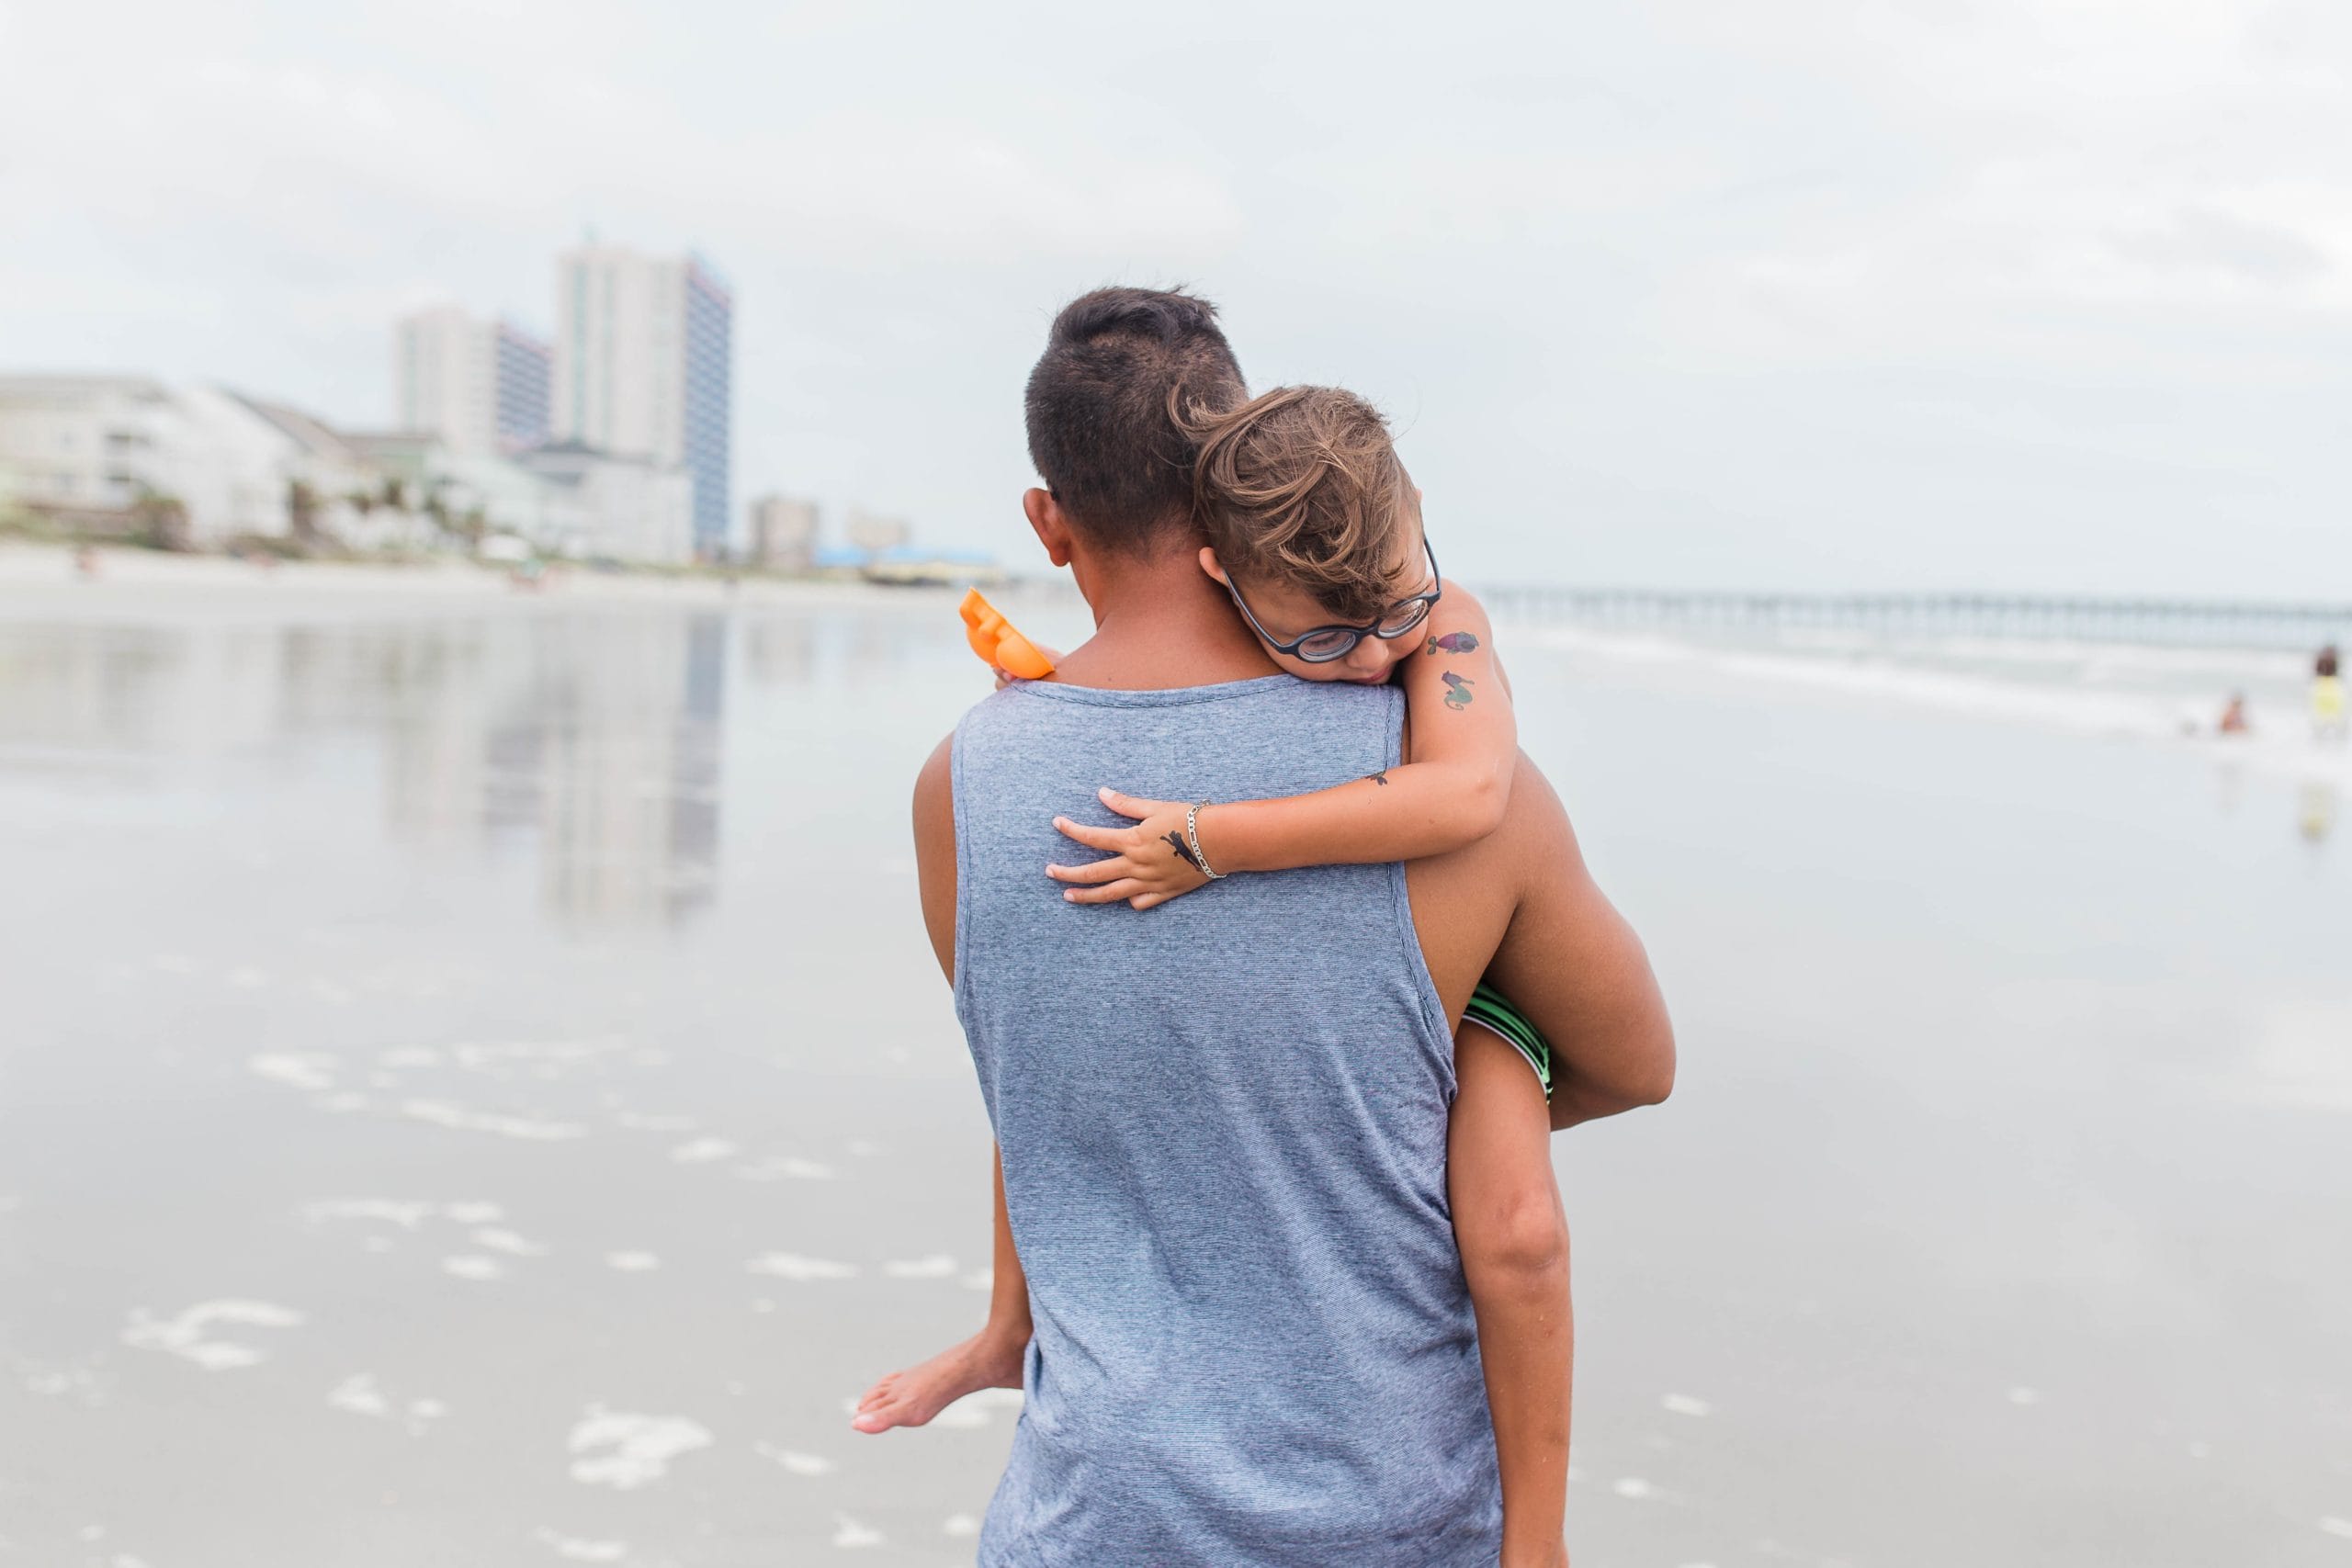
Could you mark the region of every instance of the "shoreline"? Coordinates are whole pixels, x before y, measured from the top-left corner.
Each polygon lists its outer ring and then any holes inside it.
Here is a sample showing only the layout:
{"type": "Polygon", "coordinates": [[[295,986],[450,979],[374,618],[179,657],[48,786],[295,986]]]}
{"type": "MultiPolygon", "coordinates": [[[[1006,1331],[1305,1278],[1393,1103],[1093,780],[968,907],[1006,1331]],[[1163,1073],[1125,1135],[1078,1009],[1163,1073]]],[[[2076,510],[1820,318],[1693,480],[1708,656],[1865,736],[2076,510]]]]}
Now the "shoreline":
{"type": "MultiPolygon", "coordinates": [[[[741,574],[731,581],[716,574],[666,575],[566,567],[551,570],[535,587],[519,587],[505,569],[463,560],[398,564],[361,560],[270,560],[266,565],[226,556],[169,553],[123,546],[91,546],[97,563],[95,577],[83,577],[76,567],[77,547],[42,543],[0,543],[0,596],[81,593],[80,606],[147,601],[196,589],[221,600],[292,600],[315,593],[378,603],[421,600],[527,604],[657,603],[669,604],[888,606],[919,604],[930,613],[961,596],[961,588],[741,574]]],[[[1052,584],[1039,580],[1013,580],[989,592],[1017,600],[1052,592],[1052,584]]]]}
{"type": "MultiPolygon", "coordinates": [[[[1711,643],[1703,627],[1601,627],[1498,621],[1499,630],[1568,660],[1603,663],[1637,684],[1774,693],[1778,700],[1852,706],[2064,734],[2094,743],[2132,744],[2299,784],[2319,781],[2352,790],[2352,748],[2314,746],[2304,730],[2300,654],[2249,649],[2001,639],[1998,664],[1989,668],[1977,639],[1923,638],[1913,648],[1785,639],[1711,643]],[[2257,733],[2221,738],[2209,726],[2221,696],[2233,688],[2254,693],[2257,733]]],[[[537,616],[575,609],[828,611],[923,618],[949,627],[961,590],[847,580],[615,571],[558,567],[533,587],[518,587],[505,569],[458,558],[421,562],[255,560],[99,546],[96,577],[79,575],[74,546],[36,542],[0,543],[0,610],[21,622],[333,625],[365,620],[458,615],[537,616]]],[[[1083,608],[1066,579],[1019,578],[987,592],[1043,631],[1085,632],[1051,624],[1083,608]]]]}

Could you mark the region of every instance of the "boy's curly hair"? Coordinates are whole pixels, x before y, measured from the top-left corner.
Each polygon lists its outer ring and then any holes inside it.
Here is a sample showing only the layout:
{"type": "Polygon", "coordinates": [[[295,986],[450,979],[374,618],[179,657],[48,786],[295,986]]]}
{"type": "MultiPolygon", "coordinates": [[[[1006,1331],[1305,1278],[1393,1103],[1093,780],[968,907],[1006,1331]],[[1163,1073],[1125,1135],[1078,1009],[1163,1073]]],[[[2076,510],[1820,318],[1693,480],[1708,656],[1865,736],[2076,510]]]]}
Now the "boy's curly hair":
{"type": "Polygon", "coordinates": [[[1341,618],[1367,621],[1385,611],[1398,593],[1398,537],[1419,516],[1419,501],[1381,413],[1365,400],[1340,388],[1303,386],[1274,389],[1226,413],[1195,406],[1170,410],[1199,446],[1193,478],[1195,515],[1228,574],[1293,581],[1341,618]]]}

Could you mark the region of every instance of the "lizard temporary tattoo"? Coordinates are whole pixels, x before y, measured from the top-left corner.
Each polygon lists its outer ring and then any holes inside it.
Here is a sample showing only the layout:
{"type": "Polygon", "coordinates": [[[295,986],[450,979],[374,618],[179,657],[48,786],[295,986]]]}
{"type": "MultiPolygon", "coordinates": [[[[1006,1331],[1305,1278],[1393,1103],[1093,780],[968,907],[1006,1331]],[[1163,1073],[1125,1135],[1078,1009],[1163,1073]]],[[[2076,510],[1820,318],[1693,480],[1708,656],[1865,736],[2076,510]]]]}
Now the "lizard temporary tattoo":
{"type": "Polygon", "coordinates": [[[1457,631],[1440,637],[1433,636],[1427,638],[1424,651],[1432,655],[1439,652],[1465,653],[1476,650],[1480,644],[1474,634],[1457,631]]]}
{"type": "Polygon", "coordinates": [[[1385,769],[1366,776],[1368,782],[1373,782],[1377,785],[1385,787],[1388,783],[1385,769]]]}
{"type": "Polygon", "coordinates": [[[1448,670],[1441,677],[1448,689],[1443,699],[1446,706],[1456,711],[1467,707],[1473,700],[1472,686],[1476,683],[1448,670]]]}
{"type": "Polygon", "coordinates": [[[1205,874],[1205,869],[1191,849],[1181,831],[1170,830],[1162,837],[1184,862],[1205,874]]]}

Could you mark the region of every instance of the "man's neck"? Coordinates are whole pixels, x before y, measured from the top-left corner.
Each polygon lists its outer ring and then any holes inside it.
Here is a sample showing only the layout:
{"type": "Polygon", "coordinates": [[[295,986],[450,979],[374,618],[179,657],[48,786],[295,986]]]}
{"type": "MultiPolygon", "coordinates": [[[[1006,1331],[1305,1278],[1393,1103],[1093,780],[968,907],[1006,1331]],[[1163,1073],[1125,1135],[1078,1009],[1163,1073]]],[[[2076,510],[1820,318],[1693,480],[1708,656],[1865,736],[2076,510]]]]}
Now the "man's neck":
{"type": "Polygon", "coordinates": [[[1123,690],[1161,690],[1248,679],[1281,672],[1253,635],[1244,626],[1221,588],[1200,569],[1193,546],[1142,558],[1103,555],[1076,564],[1078,580],[1094,615],[1095,636],[1061,660],[1055,677],[1073,684],[1123,690]]]}

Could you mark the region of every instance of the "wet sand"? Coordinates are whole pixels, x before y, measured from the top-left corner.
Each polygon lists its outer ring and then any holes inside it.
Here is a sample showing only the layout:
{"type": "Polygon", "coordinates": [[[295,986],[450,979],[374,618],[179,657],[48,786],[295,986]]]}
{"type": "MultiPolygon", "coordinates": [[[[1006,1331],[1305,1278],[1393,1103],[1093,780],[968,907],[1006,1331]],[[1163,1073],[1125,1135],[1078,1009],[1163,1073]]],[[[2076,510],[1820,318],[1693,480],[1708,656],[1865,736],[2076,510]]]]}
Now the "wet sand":
{"type": "MultiPolygon", "coordinates": [[[[0,941],[10,977],[0,1048],[0,1558],[46,1565],[965,1563],[1015,1414],[1012,1396],[976,1399],[927,1432],[859,1438],[842,1407],[871,1377],[969,1331],[985,1303],[987,1126],[914,904],[904,800],[915,766],[983,686],[943,598],[592,581],[537,598],[472,581],[63,577],[17,553],[0,577],[0,941]]],[[[2352,996],[2344,842],[2300,837],[2295,789],[2183,753],[1510,642],[1529,748],[1562,787],[1597,870],[1650,941],[1683,1031],[1683,1086],[1668,1107],[1564,1136],[1557,1158],[1577,1235],[1581,1358],[1572,1540],[1580,1561],[1609,1565],[2352,1562],[2352,996]]],[[[1069,607],[1038,605],[1041,636],[1074,636],[1069,607]]]]}

